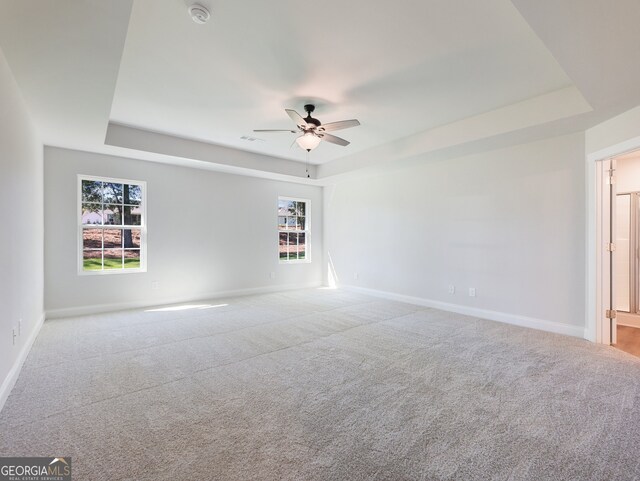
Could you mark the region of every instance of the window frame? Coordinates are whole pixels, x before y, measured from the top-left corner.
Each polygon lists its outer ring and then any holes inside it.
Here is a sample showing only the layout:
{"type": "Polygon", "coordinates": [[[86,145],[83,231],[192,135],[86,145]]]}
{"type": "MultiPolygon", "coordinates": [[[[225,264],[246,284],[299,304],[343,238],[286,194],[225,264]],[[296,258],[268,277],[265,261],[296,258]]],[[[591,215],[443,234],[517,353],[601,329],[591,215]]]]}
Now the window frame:
{"type": "Polygon", "coordinates": [[[278,196],[276,207],[276,215],[277,245],[277,257],[280,264],[299,264],[310,263],[312,262],[310,245],[311,227],[311,200],[309,199],[286,196],[278,196]],[[279,227],[278,216],[279,218],[279,207],[280,201],[284,201],[305,202],[305,229],[300,231],[290,230],[281,230],[279,227]],[[305,259],[282,259],[280,256],[280,233],[295,233],[305,233],[305,259]]]}
{"type": "MultiPolygon", "coordinates": [[[[147,272],[147,228],[146,224],[147,210],[147,185],[146,181],[79,174],[77,176],[77,198],[76,202],[77,228],[77,273],[81,276],[131,274],[147,272]],[[82,222],[82,182],[83,180],[122,184],[139,185],[141,188],[141,217],[139,226],[129,226],[140,230],[140,267],[136,268],[105,269],[97,270],[84,270],[84,246],[83,237],[84,225],[82,222]]],[[[105,229],[105,224],[91,228],[105,229]]],[[[110,229],[117,230],[117,227],[106,227],[106,229],[110,229]]],[[[126,229],[123,223],[121,230],[126,229]]],[[[101,250],[104,251],[104,244],[101,250]]]]}

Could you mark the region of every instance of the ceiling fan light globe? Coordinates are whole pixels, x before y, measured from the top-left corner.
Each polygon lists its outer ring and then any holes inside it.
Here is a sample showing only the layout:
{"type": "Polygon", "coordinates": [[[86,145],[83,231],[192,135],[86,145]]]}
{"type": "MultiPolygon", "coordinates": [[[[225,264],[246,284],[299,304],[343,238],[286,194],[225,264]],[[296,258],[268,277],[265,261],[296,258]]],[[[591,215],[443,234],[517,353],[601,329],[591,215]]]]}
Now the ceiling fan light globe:
{"type": "Polygon", "coordinates": [[[296,139],[296,143],[304,150],[310,151],[316,148],[319,144],[321,140],[320,138],[312,133],[306,133],[296,139]]]}

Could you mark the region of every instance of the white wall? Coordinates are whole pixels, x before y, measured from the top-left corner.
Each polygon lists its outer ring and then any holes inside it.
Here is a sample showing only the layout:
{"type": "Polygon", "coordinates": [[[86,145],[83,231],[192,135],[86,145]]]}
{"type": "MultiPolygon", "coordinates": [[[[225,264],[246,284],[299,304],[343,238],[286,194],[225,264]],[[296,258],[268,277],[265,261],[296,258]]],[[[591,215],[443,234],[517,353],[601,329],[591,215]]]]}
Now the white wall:
{"type": "Polygon", "coordinates": [[[631,237],[631,194],[618,195],[616,200],[615,221],[615,230],[616,234],[615,243],[616,248],[614,253],[615,263],[615,295],[616,299],[615,306],[617,310],[630,312],[630,280],[632,264],[631,263],[630,247],[631,237]]]}
{"type": "Polygon", "coordinates": [[[322,281],[322,189],[318,187],[254,178],[76,151],[45,147],[45,308],[49,316],[203,299],[231,291],[261,290],[320,285],[322,281]],[[77,174],[82,174],[147,181],[148,272],[95,276],[79,276],[77,272],[77,174]],[[310,199],[312,208],[311,264],[278,264],[277,199],[279,195],[310,199]],[[152,282],[158,281],[160,289],[152,289],[152,282]],[[270,278],[270,272],[275,272],[275,279],[270,278]]]}
{"type": "Polygon", "coordinates": [[[616,188],[617,192],[640,192],[640,150],[636,156],[616,160],[616,188]]]}
{"type": "Polygon", "coordinates": [[[3,54],[0,50],[0,206],[0,325],[0,409],[3,404],[17,376],[19,368],[40,325],[43,312],[43,226],[42,175],[42,146],[17,86],[3,54]],[[20,318],[22,322],[21,334],[13,345],[12,328],[18,330],[20,318]]]}
{"type": "Polygon", "coordinates": [[[400,294],[447,305],[442,307],[464,307],[463,311],[503,320],[518,318],[518,323],[581,336],[585,325],[584,262],[585,257],[584,170],[584,135],[575,134],[446,161],[429,163],[379,176],[344,182],[325,190],[325,244],[340,284],[400,294]],[[477,288],[477,298],[468,297],[469,287],[477,288]],[[448,285],[455,285],[455,295],[448,294],[448,285]]]}

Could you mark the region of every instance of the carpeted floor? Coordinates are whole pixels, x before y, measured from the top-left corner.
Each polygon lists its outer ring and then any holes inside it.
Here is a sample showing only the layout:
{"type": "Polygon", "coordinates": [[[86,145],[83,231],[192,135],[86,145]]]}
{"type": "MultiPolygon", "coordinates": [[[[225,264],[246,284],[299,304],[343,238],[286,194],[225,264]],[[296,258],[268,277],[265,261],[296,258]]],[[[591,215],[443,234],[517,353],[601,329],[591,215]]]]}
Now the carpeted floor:
{"type": "Polygon", "coordinates": [[[0,456],[72,456],[74,481],[155,480],[478,480],[640,480],[640,360],[617,350],[580,340],[342,291],[314,289],[225,300],[191,309],[153,312],[134,311],[45,322],[14,389],[0,415],[0,456]]]}

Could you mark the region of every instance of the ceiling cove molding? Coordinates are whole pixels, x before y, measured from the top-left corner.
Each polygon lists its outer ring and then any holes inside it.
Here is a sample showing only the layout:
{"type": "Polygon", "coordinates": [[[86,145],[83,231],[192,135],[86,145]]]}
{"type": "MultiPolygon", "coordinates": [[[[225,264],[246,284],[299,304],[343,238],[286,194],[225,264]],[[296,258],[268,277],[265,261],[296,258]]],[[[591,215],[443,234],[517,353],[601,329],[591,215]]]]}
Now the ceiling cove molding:
{"type": "Polygon", "coordinates": [[[592,112],[592,108],[576,87],[572,86],[558,90],[514,104],[409,136],[399,140],[318,166],[318,179],[325,180],[377,164],[397,162],[402,160],[446,150],[462,145],[468,145],[485,139],[498,138],[509,139],[507,134],[530,129],[540,126],[592,112]]]}
{"type": "Polygon", "coordinates": [[[284,181],[315,185],[320,184],[317,180],[317,166],[309,163],[307,176],[307,168],[304,163],[279,158],[199,141],[146,130],[110,122],[108,126],[104,145],[141,152],[157,154],[166,159],[172,159],[181,165],[212,170],[284,181]]]}
{"type": "Polygon", "coordinates": [[[299,162],[137,128],[110,122],[106,133],[105,146],[118,149],[121,156],[128,151],[132,156],[197,168],[313,185],[326,185],[369,172],[377,172],[421,160],[432,160],[466,154],[478,148],[494,149],[508,145],[514,141],[536,140],[542,135],[552,135],[556,129],[544,127],[561,125],[563,121],[594,112],[576,87],[567,87],[527,100],[419,133],[384,145],[321,165],[309,165],[309,179],[305,170],[305,165],[299,162]]]}

